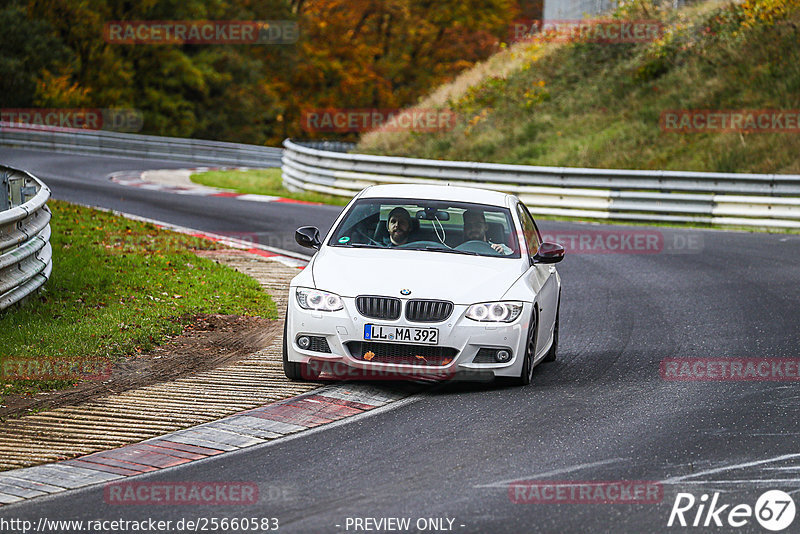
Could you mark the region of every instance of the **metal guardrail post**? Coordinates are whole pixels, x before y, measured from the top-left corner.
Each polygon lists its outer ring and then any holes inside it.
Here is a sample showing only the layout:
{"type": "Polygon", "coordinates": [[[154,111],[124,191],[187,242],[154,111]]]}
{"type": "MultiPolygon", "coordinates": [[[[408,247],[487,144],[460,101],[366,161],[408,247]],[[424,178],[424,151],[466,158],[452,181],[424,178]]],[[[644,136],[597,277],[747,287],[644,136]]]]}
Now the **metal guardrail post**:
{"type": "Polygon", "coordinates": [[[10,208],[8,183],[9,179],[9,173],[4,170],[0,170],[0,212],[4,211],[10,208]]]}
{"type": "Polygon", "coordinates": [[[37,192],[37,188],[34,186],[23,185],[21,188],[22,202],[27,202],[31,198],[35,196],[37,192]]]}
{"type": "Polygon", "coordinates": [[[10,180],[9,181],[9,194],[11,206],[12,207],[18,206],[24,203],[22,192],[22,186],[24,182],[24,178],[18,178],[20,177],[10,180]]]}

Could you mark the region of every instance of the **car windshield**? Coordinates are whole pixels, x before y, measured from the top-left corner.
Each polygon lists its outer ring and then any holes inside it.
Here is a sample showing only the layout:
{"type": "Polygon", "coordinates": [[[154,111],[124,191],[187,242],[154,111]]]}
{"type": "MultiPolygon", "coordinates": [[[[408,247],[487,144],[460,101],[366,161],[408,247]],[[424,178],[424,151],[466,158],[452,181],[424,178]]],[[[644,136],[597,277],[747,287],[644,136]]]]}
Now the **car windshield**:
{"type": "Polygon", "coordinates": [[[419,250],[431,252],[513,258],[520,258],[520,250],[510,211],[506,208],[471,203],[425,200],[366,198],[355,202],[337,227],[327,245],[337,247],[368,248],[390,248],[398,250],[419,250]]]}

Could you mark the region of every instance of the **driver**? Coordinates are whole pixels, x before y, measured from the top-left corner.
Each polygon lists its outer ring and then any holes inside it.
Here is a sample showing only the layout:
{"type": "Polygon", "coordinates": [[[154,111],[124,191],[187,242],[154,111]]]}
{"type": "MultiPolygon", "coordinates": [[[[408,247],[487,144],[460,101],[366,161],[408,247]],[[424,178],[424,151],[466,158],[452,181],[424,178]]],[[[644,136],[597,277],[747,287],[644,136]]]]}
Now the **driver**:
{"type": "Polygon", "coordinates": [[[513,253],[510,247],[500,243],[493,243],[488,240],[487,233],[489,227],[482,210],[467,210],[463,213],[464,227],[464,236],[467,241],[474,240],[486,242],[493,249],[499,253],[506,255],[513,253]]]}
{"type": "Polygon", "coordinates": [[[389,234],[388,238],[384,238],[383,245],[389,247],[402,245],[408,242],[409,235],[411,228],[411,218],[407,210],[402,207],[395,207],[389,214],[387,222],[387,227],[389,234]]]}

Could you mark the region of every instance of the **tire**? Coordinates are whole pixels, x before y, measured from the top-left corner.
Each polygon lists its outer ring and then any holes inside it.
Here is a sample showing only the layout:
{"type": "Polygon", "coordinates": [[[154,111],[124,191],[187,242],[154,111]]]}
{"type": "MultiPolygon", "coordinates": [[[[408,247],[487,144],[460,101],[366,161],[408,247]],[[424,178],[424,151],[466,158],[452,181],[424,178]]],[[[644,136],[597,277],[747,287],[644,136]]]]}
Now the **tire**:
{"type": "Polygon", "coordinates": [[[287,378],[294,381],[309,380],[315,380],[319,378],[319,373],[312,367],[307,364],[296,362],[290,362],[288,359],[288,349],[287,325],[288,311],[284,323],[283,343],[282,356],[283,370],[287,378]]]}
{"type": "Polygon", "coordinates": [[[528,341],[526,347],[525,357],[521,373],[519,377],[512,377],[508,379],[507,384],[515,386],[524,386],[529,385],[532,379],[533,369],[533,361],[535,357],[537,321],[538,317],[535,310],[534,310],[528,336],[528,341]]]}
{"type": "Polygon", "coordinates": [[[542,361],[545,362],[551,362],[556,361],[557,357],[558,344],[559,336],[559,326],[560,304],[560,296],[555,321],[553,335],[553,341],[551,347],[545,356],[542,361]]]}

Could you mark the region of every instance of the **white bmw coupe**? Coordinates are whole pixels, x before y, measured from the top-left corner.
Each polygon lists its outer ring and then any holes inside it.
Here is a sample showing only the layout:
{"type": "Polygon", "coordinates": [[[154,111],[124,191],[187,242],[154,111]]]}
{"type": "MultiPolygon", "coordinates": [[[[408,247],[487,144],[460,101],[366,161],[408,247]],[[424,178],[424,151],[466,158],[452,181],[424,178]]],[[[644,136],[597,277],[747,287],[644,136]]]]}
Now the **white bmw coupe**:
{"type": "Polygon", "coordinates": [[[521,386],[530,383],[533,369],[540,361],[554,361],[557,354],[561,281],[554,265],[564,258],[564,247],[543,241],[535,222],[525,205],[516,196],[487,190],[440,185],[385,185],[368,187],[355,196],[339,216],[322,242],[317,228],[308,226],[297,229],[296,242],[317,251],[306,268],[291,281],[283,344],[283,368],[289,379],[456,379],[483,380],[500,378],[521,386]]]}

